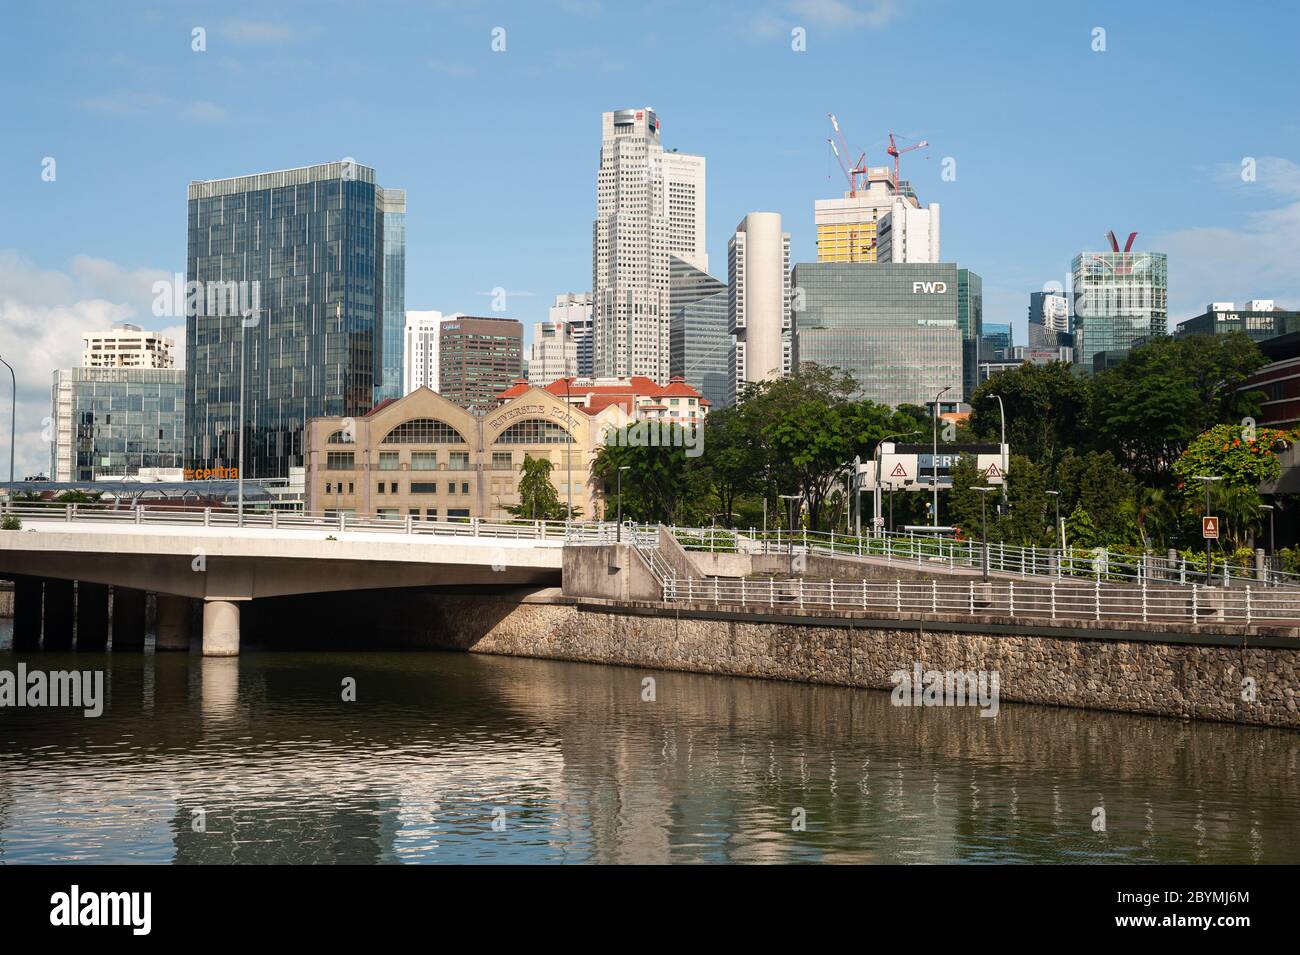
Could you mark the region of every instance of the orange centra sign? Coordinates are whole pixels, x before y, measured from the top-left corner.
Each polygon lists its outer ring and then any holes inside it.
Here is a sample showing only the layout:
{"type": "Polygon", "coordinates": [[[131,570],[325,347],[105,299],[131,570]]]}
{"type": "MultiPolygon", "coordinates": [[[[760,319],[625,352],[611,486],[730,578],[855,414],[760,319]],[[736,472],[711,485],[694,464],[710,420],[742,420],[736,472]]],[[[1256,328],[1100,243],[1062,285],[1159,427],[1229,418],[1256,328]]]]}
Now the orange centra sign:
{"type": "Polygon", "coordinates": [[[230,467],[218,467],[209,469],[200,469],[186,468],[183,472],[184,479],[188,481],[221,480],[231,480],[238,479],[238,468],[230,467]]]}

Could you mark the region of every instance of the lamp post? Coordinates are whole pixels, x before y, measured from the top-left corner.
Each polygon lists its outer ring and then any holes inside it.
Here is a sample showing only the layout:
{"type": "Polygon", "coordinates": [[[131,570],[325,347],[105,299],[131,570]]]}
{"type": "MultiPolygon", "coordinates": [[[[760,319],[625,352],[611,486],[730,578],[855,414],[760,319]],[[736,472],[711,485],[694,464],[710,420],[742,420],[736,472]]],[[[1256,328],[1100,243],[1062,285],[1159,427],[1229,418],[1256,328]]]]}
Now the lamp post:
{"type": "Polygon", "coordinates": [[[932,527],[938,528],[938,490],[937,473],[938,469],[937,454],[937,428],[939,417],[939,402],[942,395],[951,390],[953,386],[949,385],[937,393],[934,401],[932,464],[933,500],[932,527]]]}
{"type": "Polygon", "coordinates": [[[790,530],[789,545],[790,553],[793,554],[795,523],[796,520],[794,508],[794,502],[801,500],[800,495],[779,494],[779,498],[789,501],[788,507],[790,514],[790,530]]]}
{"type": "MultiPolygon", "coordinates": [[[[877,443],[874,454],[875,462],[875,481],[873,517],[878,518],[882,517],[881,497],[882,475],[882,464],[881,451],[883,443],[897,438],[908,437],[919,433],[918,429],[904,433],[897,433],[884,436],[877,443]]],[[[890,492],[890,525],[892,530],[892,482],[890,492]]]]}
{"type": "Polygon", "coordinates": [[[621,543],[622,508],[621,493],[622,472],[630,470],[630,466],[619,466],[617,473],[617,519],[618,523],[616,531],[616,541],[621,543]]]}
{"type": "MultiPolygon", "coordinates": [[[[16,416],[16,378],[12,366],[0,356],[0,362],[10,371],[11,379],[11,430],[9,482],[14,483],[15,462],[14,464],[15,446],[16,416]]],[[[52,480],[55,475],[51,475],[52,480]]]]}
{"type": "Polygon", "coordinates": [[[982,530],[981,535],[981,557],[982,577],[987,580],[988,576],[987,524],[986,515],[986,506],[987,494],[993,492],[995,488],[987,486],[980,487],[974,486],[970,489],[980,493],[982,530]]]}
{"type": "Polygon", "coordinates": [[[241,313],[240,318],[240,366],[239,399],[238,462],[237,475],[237,526],[243,527],[244,489],[244,474],[245,470],[244,455],[245,411],[245,377],[246,331],[248,322],[241,313]]]}
{"type": "Polygon", "coordinates": [[[573,510],[572,503],[572,440],[571,417],[570,378],[565,376],[566,414],[565,428],[566,432],[566,475],[567,509],[566,526],[572,523],[573,510]]]}
{"type": "Polygon", "coordinates": [[[1269,511],[1269,557],[1273,556],[1273,504],[1260,504],[1260,511],[1269,511]]]}
{"type": "Polygon", "coordinates": [[[1007,501],[1007,479],[1008,463],[1006,459],[1006,441],[1005,414],[1002,397],[998,395],[990,395],[989,397],[996,398],[999,403],[1001,431],[1000,451],[999,455],[1002,473],[1002,499],[1004,506],[1007,501]]]}
{"type": "MultiPolygon", "coordinates": [[[[1055,519],[1053,527],[1053,536],[1054,542],[1060,539],[1061,534],[1060,503],[1060,494],[1059,490],[1049,490],[1044,493],[1053,498],[1055,507],[1055,519]]],[[[1064,549],[1062,544],[1062,550],[1064,549]]]]}
{"type": "MultiPolygon", "coordinates": [[[[1193,479],[1203,481],[1205,489],[1205,516],[1210,517],[1210,486],[1214,482],[1222,480],[1221,476],[1193,475],[1193,479]]],[[[1211,538],[1205,537],[1207,566],[1206,571],[1206,582],[1208,587],[1213,583],[1211,564],[1211,538]]]]}

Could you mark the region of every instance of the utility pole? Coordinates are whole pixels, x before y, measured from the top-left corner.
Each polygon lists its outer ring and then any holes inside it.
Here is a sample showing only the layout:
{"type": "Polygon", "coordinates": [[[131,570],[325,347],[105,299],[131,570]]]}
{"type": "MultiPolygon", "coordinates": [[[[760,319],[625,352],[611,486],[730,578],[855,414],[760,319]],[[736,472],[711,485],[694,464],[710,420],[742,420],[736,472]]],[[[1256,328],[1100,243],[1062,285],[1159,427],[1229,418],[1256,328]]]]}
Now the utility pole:
{"type": "MultiPolygon", "coordinates": [[[[10,371],[11,379],[11,429],[9,482],[14,483],[15,466],[14,462],[15,448],[16,408],[16,380],[14,368],[0,356],[0,362],[10,371]]],[[[56,476],[51,474],[49,479],[54,480],[56,476]]]]}
{"type": "Polygon", "coordinates": [[[1006,422],[1002,396],[998,395],[992,395],[988,397],[996,398],[998,402],[1000,413],[1001,432],[1000,451],[999,455],[1002,473],[1002,504],[1007,505],[1007,480],[1008,469],[1006,435],[1006,422]]]}
{"type": "Polygon", "coordinates": [[[617,520],[618,524],[616,532],[616,541],[621,543],[622,508],[621,495],[622,472],[630,470],[630,466],[619,466],[617,473],[617,520]]]}
{"type": "Polygon", "coordinates": [[[988,580],[988,552],[986,506],[987,495],[996,489],[989,486],[978,487],[972,486],[971,490],[980,493],[982,530],[981,537],[981,563],[983,579],[988,580]]]}
{"type": "MultiPolygon", "coordinates": [[[[1205,487],[1205,517],[1210,517],[1210,487],[1213,482],[1222,480],[1221,476],[1193,475],[1194,479],[1202,481],[1205,487]]],[[[1206,571],[1206,586],[1213,586],[1213,580],[1211,562],[1211,537],[1205,536],[1207,566],[1206,571]]]]}

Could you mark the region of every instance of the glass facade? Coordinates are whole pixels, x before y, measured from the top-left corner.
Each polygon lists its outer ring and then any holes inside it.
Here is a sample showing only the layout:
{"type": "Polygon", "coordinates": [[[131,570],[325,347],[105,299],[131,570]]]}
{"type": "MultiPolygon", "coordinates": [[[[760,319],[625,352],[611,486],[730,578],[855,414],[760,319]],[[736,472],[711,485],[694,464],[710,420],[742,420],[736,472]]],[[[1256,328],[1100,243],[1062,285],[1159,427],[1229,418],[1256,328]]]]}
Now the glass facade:
{"type": "Polygon", "coordinates": [[[1119,362],[1136,343],[1167,333],[1167,262],[1164,253],[1086,252],[1075,257],[1072,264],[1075,369],[1084,374],[1119,362]]]}
{"type": "Polygon", "coordinates": [[[135,474],[142,468],[183,468],[182,440],[185,417],[185,390],[184,371],[177,369],[75,368],[55,371],[52,389],[52,420],[54,424],[50,477],[59,481],[89,481],[101,476],[135,474]]]}
{"type": "Polygon", "coordinates": [[[254,309],[186,308],[186,467],[235,467],[238,459],[241,336],[245,358],[245,475],[252,478],[287,476],[290,468],[303,465],[303,429],[310,418],[327,415],[360,416],[374,404],[377,368],[381,367],[385,277],[383,190],[376,187],[373,170],[348,160],[272,173],[189,184],[187,280],[207,289],[220,284],[239,289],[241,302],[254,301],[254,309]]]}
{"type": "Polygon", "coordinates": [[[794,267],[795,310],[793,355],[796,368],[806,363],[839,368],[853,377],[858,387],[854,396],[893,406],[905,403],[925,406],[942,388],[951,387],[943,403],[956,405],[961,399],[963,387],[963,353],[958,304],[959,271],[954,264],[802,263],[794,267]]]}
{"type": "Polygon", "coordinates": [[[978,383],[979,345],[983,331],[982,306],[982,277],[968,269],[958,269],[958,324],[962,334],[963,400],[968,401],[978,383]]]}
{"type": "Polygon", "coordinates": [[[405,321],[405,274],[406,220],[405,190],[378,190],[381,195],[383,276],[381,345],[373,399],[375,404],[387,399],[402,397],[403,341],[405,321]]]}
{"type": "Polygon", "coordinates": [[[670,377],[680,377],[712,404],[714,409],[730,405],[730,358],[733,340],[729,330],[729,290],[727,284],[674,256],[670,261],[670,377]]]}

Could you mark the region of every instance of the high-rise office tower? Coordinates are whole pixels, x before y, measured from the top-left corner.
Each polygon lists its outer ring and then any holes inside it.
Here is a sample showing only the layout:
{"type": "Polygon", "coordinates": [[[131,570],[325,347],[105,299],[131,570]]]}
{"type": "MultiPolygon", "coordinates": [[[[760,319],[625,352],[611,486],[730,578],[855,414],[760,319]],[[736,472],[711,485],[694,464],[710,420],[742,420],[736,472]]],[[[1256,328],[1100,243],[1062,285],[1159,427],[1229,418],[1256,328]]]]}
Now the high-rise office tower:
{"type": "Polygon", "coordinates": [[[134,324],[123,324],[108,331],[82,333],[83,353],[81,365],[86,368],[174,368],[174,339],[156,332],[146,331],[134,324]]]}
{"type": "Polygon", "coordinates": [[[594,370],[597,375],[643,375],[663,384],[670,375],[670,256],[676,255],[705,272],[708,266],[705,245],[705,158],[662,149],[658,118],[651,108],[621,110],[603,113],[602,142],[597,184],[597,213],[593,225],[594,370]]]}
{"type": "MultiPolygon", "coordinates": [[[[940,404],[955,408],[963,398],[963,339],[959,321],[959,270],[955,264],[818,263],[798,263],[793,269],[793,284],[801,296],[793,315],[793,358],[796,369],[810,364],[843,370],[856,382],[855,396],[888,405],[933,403],[938,392],[947,388],[940,404]]],[[[971,273],[965,282],[973,295],[978,277],[971,273]]]]}
{"type": "Polygon", "coordinates": [[[544,386],[554,381],[577,376],[578,358],[577,341],[570,326],[564,322],[534,323],[534,333],[527,368],[527,378],[530,384],[544,386]]]}
{"type": "Polygon", "coordinates": [[[729,364],[732,348],[732,339],[729,328],[729,300],[727,284],[673,255],[670,261],[670,373],[673,378],[680,378],[709,401],[715,410],[730,405],[729,364]]]}
{"type": "Polygon", "coordinates": [[[957,272],[958,280],[958,324],[962,335],[963,383],[963,399],[968,402],[979,381],[980,343],[983,332],[982,299],[982,277],[968,269],[959,268],[957,272]]]}
{"type": "Polygon", "coordinates": [[[184,467],[182,441],[185,418],[185,372],[170,368],[99,366],[57,370],[53,373],[51,418],[52,428],[50,479],[63,482],[92,481],[99,477],[136,475],[142,469],[179,469],[184,467]]]}
{"type": "Polygon", "coordinates": [[[408,311],[405,316],[402,351],[403,359],[402,392],[407,394],[421,387],[426,387],[435,392],[439,390],[439,357],[440,327],[444,318],[439,310],[408,311]]]}
{"type": "Polygon", "coordinates": [[[923,209],[907,180],[895,184],[889,167],[868,168],[864,185],[853,194],[847,193],[840,199],[815,200],[815,219],[818,262],[870,262],[931,263],[939,261],[939,206],[936,202],[923,209]]]}
{"type": "MultiPolygon", "coordinates": [[[[1069,309],[1068,300],[1064,292],[1046,291],[1031,292],[1028,317],[1030,345],[1037,344],[1033,340],[1036,335],[1051,336],[1069,333],[1069,309]],[[1034,326],[1038,326],[1039,331],[1035,331],[1034,326]]],[[[1053,336],[1051,343],[1053,347],[1058,343],[1053,336]]],[[[1048,338],[1043,338],[1045,344],[1048,338]]]]}
{"type": "Polygon", "coordinates": [[[186,468],[237,467],[240,426],[240,380],[244,381],[245,476],[256,478],[288,476],[289,468],[303,466],[303,433],[307,420],[322,415],[359,416],[373,407],[376,379],[382,369],[385,269],[394,265],[384,250],[386,196],[372,168],[347,160],[227,179],[191,182],[188,191],[187,280],[208,291],[203,305],[186,316],[186,468]],[[213,297],[214,286],[230,291],[213,297]]]}
{"type": "Polygon", "coordinates": [[[486,317],[462,316],[442,321],[440,327],[439,360],[439,394],[462,407],[471,410],[486,410],[496,405],[502,392],[506,391],[522,375],[522,325],[514,319],[486,317]]]}
{"type": "Polygon", "coordinates": [[[1074,258],[1072,264],[1073,317],[1075,370],[1084,374],[1100,371],[1121,361],[1133,346],[1167,332],[1167,259],[1163,253],[1120,251],[1114,249],[1104,252],[1082,252],[1074,258]]]}
{"type": "Polygon", "coordinates": [[[383,293],[382,340],[374,391],[374,403],[402,396],[403,353],[403,341],[405,322],[406,191],[395,189],[379,190],[382,216],[383,293]]]}
{"type": "Polygon", "coordinates": [[[1012,327],[1010,323],[984,323],[980,339],[980,358],[981,362],[1004,361],[1011,359],[1014,344],[1012,327]]]}
{"type": "Polygon", "coordinates": [[[748,215],[740,222],[728,244],[729,331],[735,338],[729,365],[732,405],[747,384],[783,376],[791,370],[789,338],[791,297],[790,262],[790,235],[782,231],[782,218],[778,213],[756,212],[748,215]]]}
{"type": "Polygon", "coordinates": [[[577,376],[590,377],[593,373],[593,358],[594,312],[592,292],[583,293],[566,293],[556,296],[554,305],[549,309],[548,316],[552,323],[562,322],[569,326],[570,332],[576,344],[577,358],[577,376]]]}

